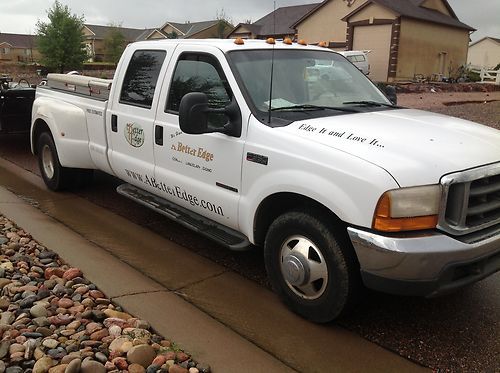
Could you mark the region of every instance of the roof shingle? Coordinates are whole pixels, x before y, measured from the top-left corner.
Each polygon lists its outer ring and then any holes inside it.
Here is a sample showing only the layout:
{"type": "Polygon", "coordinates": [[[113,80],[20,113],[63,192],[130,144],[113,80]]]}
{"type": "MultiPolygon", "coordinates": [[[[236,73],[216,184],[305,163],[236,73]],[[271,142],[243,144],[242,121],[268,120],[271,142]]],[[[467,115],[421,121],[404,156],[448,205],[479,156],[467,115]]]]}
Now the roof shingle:
{"type": "Polygon", "coordinates": [[[451,14],[451,16],[447,15],[435,10],[427,8],[421,6],[424,0],[368,0],[370,1],[358,8],[344,18],[345,20],[370,3],[376,3],[397,13],[403,16],[454,27],[465,29],[470,31],[474,31],[474,28],[462,22],[458,19],[446,0],[444,2],[451,14]]]}
{"type": "Polygon", "coordinates": [[[280,35],[295,34],[295,30],[293,26],[297,21],[313,9],[318,6],[318,2],[317,3],[309,4],[294,6],[281,7],[263,17],[252,24],[252,26],[259,26],[259,30],[258,34],[264,36],[280,35]]]}
{"type": "Polygon", "coordinates": [[[0,43],[6,43],[10,45],[15,48],[21,48],[25,49],[34,48],[36,44],[36,36],[34,35],[17,34],[7,33],[0,33],[0,43]]]}

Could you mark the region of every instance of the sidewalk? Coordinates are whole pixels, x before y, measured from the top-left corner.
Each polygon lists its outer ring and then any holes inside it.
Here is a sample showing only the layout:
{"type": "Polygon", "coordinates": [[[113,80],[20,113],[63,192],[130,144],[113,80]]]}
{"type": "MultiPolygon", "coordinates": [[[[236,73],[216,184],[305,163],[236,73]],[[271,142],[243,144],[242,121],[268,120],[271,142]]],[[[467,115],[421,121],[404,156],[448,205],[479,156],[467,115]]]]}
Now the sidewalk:
{"type": "Polygon", "coordinates": [[[148,320],[155,331],[171,340],[187,350],[196,360],[208,363],[214,372],[279,372],[294,371],[270,355],[230,330],[194,307],[175,294],[75,233],[15,196],[4,188],[0,187],[0,213],[12,220],[41,244],[53,250],[67,262],[81,269],[85,277],[96,285],[116,304],[140,319],[148,320]]]}
{"type": "Polygon", "coordinates": [[[368,366],[373,372],[421,372],[425,369],[337,325],[315,325],[293,314],[267,289],[134,223],[75,195],[47,191],[38,177],[0,159],[0,184],[9,188],[37,207],[29,206],[0,188],[0,211],[32,234],[36,239],[57,252],[68,262],[81,268],[89,279],[95,283],[126,311],[150,322],[156,332],[175,341],[200,361],[207,363],[217,372],[260,372],[301,371],[364,372],[368,366]],[[62,245],[62,238],[71,245],[62,245]]]}

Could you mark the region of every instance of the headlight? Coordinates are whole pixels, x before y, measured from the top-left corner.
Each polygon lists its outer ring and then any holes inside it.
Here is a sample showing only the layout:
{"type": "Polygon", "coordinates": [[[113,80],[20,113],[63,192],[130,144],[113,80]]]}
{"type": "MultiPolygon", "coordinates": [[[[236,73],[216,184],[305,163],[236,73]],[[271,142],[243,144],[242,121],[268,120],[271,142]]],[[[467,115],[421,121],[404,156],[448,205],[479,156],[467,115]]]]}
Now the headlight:
{"type": "Polygon", "coordinates": [[[373,228],[380,231],[391,232],[409,231],[435,228],[438,222],[438,218],[441,196],[441,189],[440,185],[429,185],[409,188],[405,188],[389,191],[383,194],[378,203],[375,212],[373,222],[373,228]]]}

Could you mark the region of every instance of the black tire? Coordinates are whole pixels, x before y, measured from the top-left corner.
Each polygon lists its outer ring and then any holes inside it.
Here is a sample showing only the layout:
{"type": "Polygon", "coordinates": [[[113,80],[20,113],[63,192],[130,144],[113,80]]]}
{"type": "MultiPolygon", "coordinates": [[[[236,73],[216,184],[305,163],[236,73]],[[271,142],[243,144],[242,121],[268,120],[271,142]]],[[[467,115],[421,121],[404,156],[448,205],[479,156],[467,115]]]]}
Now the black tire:
{"type": "Polygon", "coordinates": [[[38,138],[37,143],[37,152],[39,168],[43,179],[46,185],[50,190],[59,191],[66,189],[71,185],[71,169],[61,166],[58,156],[56,147],[51,134],[47,132],[42,132],[38,138]]]}
{"type": "Polygon", "coordinates": [[[287,213],[277,218],[271,225],[266,236],[264,250],[266,270],[273,289],[290,309],[305,318],[318,323],[324,323],[332,321],[348,310],[354,302],[358,294],[360,281],[359,266],[352,247],[349,243],[345,232],[336,232],[334,227],[329,225],[333,217],[320,214],[310,214],[300,211],[287,213]],[[299,268],[316,268],[315,274],[322,273],[322,278],[311,282],[313,271],[301,270],[299,268]],[[307,258],[301,254],[302,248],[307,248],[307,258]],[[302,292],[307,288],[307,293],[302,292]]]}

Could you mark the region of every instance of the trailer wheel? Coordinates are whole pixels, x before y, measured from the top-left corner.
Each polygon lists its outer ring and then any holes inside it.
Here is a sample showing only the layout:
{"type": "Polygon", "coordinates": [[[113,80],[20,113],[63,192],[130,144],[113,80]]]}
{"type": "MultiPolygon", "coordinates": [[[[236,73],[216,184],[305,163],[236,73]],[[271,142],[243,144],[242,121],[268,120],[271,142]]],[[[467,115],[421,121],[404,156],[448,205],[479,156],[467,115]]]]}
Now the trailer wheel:
{"type": "Polygon", "coordinates": [[[43,179],[46,185],[50,190],[57,191],[67,189],[70,185],[72,180],[71,169],[61,166],[53,139],[50,133],[44,132],[40,134],[37,143],[37,151],[39,168],[43,179]]]}
{"type": "Polygon", "coordinates": [[[357,294],[359,281],[359,268],[353,252],[345,240],[341,239],[340,234],[336,233],[328,223],[328,217],[320,219],[314,215],[298,211],[287,213],[279,217],[271,224],[265,240],[264,251],[266,268],[269,279],[274,290],[291,310],[305,318],[315,322],[322,323],[331,321],[339,316],[349,308],[355,299],[357,294]]]}

